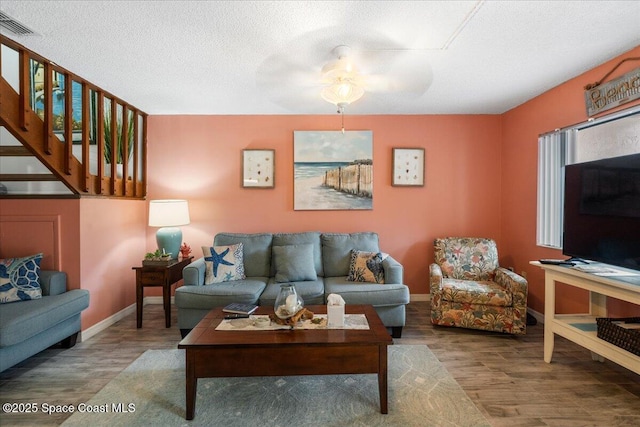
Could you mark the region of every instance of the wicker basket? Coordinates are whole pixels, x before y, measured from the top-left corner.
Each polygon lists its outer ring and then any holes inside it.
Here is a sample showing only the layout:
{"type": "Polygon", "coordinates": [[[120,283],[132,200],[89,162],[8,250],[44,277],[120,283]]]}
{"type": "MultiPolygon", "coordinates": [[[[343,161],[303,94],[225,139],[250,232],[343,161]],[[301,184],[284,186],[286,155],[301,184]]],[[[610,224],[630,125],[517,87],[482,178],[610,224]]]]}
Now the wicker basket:
{"type": "Polygon", "coordinates": [[[597,337],[613,344],[636,355],[640,356],[640,329],[626,329],[612,322],[636,323],[640,323],[640,317],[631,317],[629,318],[596,318],[597,326],[597,337]]]}

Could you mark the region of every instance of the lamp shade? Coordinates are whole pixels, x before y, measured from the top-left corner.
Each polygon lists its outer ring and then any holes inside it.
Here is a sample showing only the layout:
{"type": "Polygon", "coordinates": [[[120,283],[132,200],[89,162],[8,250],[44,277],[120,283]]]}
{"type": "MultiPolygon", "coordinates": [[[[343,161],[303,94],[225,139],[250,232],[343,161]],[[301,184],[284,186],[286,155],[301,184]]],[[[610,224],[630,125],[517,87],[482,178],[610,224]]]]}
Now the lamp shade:
{"type": "Polygon", "coordinates": [[[149,226],[156,227],[173,227],[182,225],[186,225],[190,223],[189,210],[187,200],[151,200],[149,208],[149,226]]]}
{"type": "Polygon", "coordinates": [[[156,233],[156,238],[158,249],[164,253],[171,254],[171,259],[177,259],[182,240],[182,233],[178,226],[185,225],[190,223],[188,204],[186,200],[154,200],[150,202],[149,211],[149,226],[160,227],[156,233]]]}

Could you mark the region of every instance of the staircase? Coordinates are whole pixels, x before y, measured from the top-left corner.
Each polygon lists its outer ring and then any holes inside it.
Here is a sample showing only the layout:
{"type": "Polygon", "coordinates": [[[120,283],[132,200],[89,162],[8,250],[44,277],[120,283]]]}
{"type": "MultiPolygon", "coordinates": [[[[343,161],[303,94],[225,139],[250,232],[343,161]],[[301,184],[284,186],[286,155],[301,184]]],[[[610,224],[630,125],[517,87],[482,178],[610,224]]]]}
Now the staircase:
{"type": "Polygon", "coordinates": [[[0,182],[0,198],[103,196],[134,199],[143,199],[146,195],[146,133],[147,115],[131,105],[5,37],[0,36],[2,75],[0,82],[0,182]]]}

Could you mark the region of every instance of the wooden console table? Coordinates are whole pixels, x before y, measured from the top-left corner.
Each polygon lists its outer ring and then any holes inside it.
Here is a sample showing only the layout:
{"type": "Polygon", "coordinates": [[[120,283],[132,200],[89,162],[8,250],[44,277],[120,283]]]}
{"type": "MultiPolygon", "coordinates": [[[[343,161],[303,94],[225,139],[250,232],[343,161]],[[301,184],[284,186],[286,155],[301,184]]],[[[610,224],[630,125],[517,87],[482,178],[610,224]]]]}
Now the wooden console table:
{"type": "Polygon", "coordinates": [[[142,315],[144,287],[163,287],[163,303],[165,315],[165,325],[167,329],[171,326],[170,291],[173,284],[179,281],[183,278],[182,273],[183,269],[186,265],[190,264],[193,257],[191,256],[177,261],[167,266],[150,266],[132,267],[136,272],[136,294],[137,328],[142,328],[142,315]]]}
{"type": "Polygon", "coordinates": [[[554,348],[554,334],[560,335],[591,351],[594,360],[608,359],[640,375],[640,357],[597,337],[596,322],[596,317],[607,317],[606,300],[608,296],[640,305],[640,286],[611,277],[599,276],[562,266],[543,264],[533,260],[530,264],[542,268],[545,272],[545,302],[544,361],[550,364],[554,348]],[[556,281],[589,291],[589,314],[555,314],[556,288],[556,281]]]}

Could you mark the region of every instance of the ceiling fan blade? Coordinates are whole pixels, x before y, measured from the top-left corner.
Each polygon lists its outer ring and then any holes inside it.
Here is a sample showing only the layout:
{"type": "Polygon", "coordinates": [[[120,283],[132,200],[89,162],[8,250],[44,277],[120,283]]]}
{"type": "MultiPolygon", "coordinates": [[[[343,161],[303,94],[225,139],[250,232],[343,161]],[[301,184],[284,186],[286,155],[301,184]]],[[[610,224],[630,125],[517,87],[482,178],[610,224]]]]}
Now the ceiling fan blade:
{"type": "Polygon", "coordinates": [[[362,67],[365,80],[365,90],[378,93],[392,92],[402,94],[406,96],[421,96],[429,87],[433,78],[432,70],[427,55],[424,51],[406,50],[396,50],[392,51],[369,51],[366,56],[367,60],[362,67]],[[372,70],[368,74],[367,70],[372,70]]]}
{"type": "Polygon", "coordinates": [[[404,73],[406,74],[397,73],[390,75],[369,75],[364,77],[364,82],[363,86],[366,92],[385,94],[383,93],[395,93],[410,96],[421,96],[429,87],[432,81],[432,74],[430,69],[417,73],[404,73]]]}
{"type": "Polygon", "coordinates": [[[292,111],[299,111],[299,105],[307,105],[313,106],[314,102],[320,105],[324,102],[320,97],[321,86],[319,66],[298,61],[296,55],[278,54],[269,57],[258,67],[255,78],[256,86],[260,91],[264,98],[275,104],[292,111]]]}
{"type": "Polygon", "coordinates": [[[257,70],[256,75],[256,82],[259,87],[270,85],[294,85],[298,86],[303,85],[308,85],[317,80],[320,73],[311,66],[294,61],[290,58],[283,55],[276,55],[269,58],[262,63],[257,70]]]}

